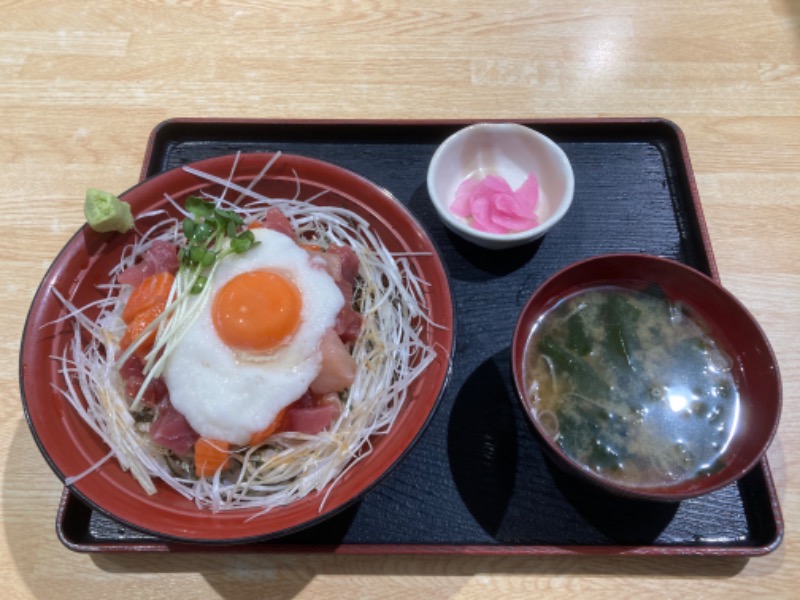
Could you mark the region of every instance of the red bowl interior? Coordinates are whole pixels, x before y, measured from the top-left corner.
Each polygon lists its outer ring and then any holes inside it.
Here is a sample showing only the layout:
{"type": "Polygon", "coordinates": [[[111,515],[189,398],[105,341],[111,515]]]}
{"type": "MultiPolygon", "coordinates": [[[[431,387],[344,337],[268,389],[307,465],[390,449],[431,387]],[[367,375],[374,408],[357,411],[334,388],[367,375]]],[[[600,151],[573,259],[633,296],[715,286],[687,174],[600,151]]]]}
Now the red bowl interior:
{"type": "Polygon", "coordinates": [[[707,493],[720,488],[740,478],[756,464],[768,447],[776,431],[780,416],[782,397],[781,383],[777,362],[766,336],[754,318],[737,299],[712,279],[689,267],[674,261],[658,257],[638,254],[617,254],[596,257],[575,263],[552,276],[535,291],[524,308],[516,326],[512,347],[512,362],[515,385],[524,410],[551,454],[568,467],[613,492],[659,500],[677,500],[707,493]],[[524,353],[530,332],[538,318],[559,300],[584,288],[611,284],[641,289],[654,282],[659,284],[669,298],[681,301],[696,311],[709,327],[712,337],[716,338],[732,359],[741,401],[740,425],[724,457],[725,467],[714,475],[681,482],[648,487],[629,487],[607,479],[567,456],[539,424],[525,391],[524,376],[524,353]]]}
{"type": "MultiPolygon", "coordinates": [[[[424,329],[427,342],[438,351],[436,360],[412,386],[405,406],[389,434],[374,438],[372,452],[349,471],[332,487],[253,519],[254,510],[239,510],[214,514],[195,505],[158,481],[156,495],[148,496],[130,474],[122,471],[114,458],[71,486],[83,499],[115,519],[157,535],[190,542],[239,542],[285,534],[337,513],[369,490],[398,462],[420,436],[436,406],[448,376],[453,339],[452,304],[447,278],[436,250],[421,226],[399,202],[364,178],[330,164],[298,156],[283,155],[254,189],[274,197],[294,197],[299,180],[302,199],[327,191],[314,202],[345,207],[365,218],[391,251],[413,253],[412,268],[430,284],[425,301],[430,319],[443,327],[424,329]]],[[[68,242],[46,274],[33,300],[23,335],[20,368],[22,399],[29,425],[43,455],[61,479],[81,473],[107,455],[108,450],[52,385],[63,386],[53,356],[60,356],[71,334],[66,323],[52,324],[62,313],[62,306],[51,292],[54,287],[80,307],[100,297],[95,285],[103,282],[134,234],[98,234],[85,226],[68,242]]],[[[157,208],[168,208],[164,193],[178,201],[211,186],[178,168],[144,181],[121,196],[137,214],[157,208]]],[[[244,186],[251,182],[272,157],[268,154],[248,154],[239,156],[234,181],[244,186]]],[[[205,160],[192,165],[226,180],[231,172],[234,156],[205,160]]]]}

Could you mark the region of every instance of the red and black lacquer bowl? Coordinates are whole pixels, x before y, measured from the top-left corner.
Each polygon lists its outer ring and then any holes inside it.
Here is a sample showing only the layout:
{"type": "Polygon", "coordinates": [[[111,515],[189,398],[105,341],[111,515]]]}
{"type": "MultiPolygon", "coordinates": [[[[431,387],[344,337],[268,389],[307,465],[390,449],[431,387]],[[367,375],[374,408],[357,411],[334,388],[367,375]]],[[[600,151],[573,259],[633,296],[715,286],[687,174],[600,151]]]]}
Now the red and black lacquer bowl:
{"type": "Polygon", "coordinates": [[[547,452],[559,465],[613,493],[656,501],[675,501],[712,492],[736,481],[754,467],[769,447],[778,426],[782,400],[781,380],[775,356],[763,331],[750,312],[729,292],[714,280],[690,267],[669,259],[643,254],[610,254],[587,259],[568,266],[553,275],[535,290],[522,311],[515,330],[512,346],[512,362],[515,385],[524,411],[547,452]],[[739,414],[735,431],[711,474],[704,473],[693,478],[672,480],[666,474],[662,482],[645,485],[628,484],[579,462],[565,452],[539,420],[534,401],[528,394],[525,379],[526,347],[533,327],[541,316],[562,299],[584,289],[601,286],[620,286],[641,291],[656,283],[665,296],[688,307],[709,329],[708,333],[731,359],[733,376],[739,392],[739,414]]]}
{"type": "MultiPolygon", "coordinates": [[[[423,323],[424,337],[437,354],[435,362],[412,384],[406,403],[389,434],[372,438],[372,451],[344,474],[333,486],[257,517],[252,509],[213,513],[198,506],[159,482],[156,494],[148,496],[130,474],[122,470],[113,458],[72,485],[73,491],[92,506],[123,523],[169,539],[197,543],[226,543],[251,541],[287,534],[320,521],[346,508],[377,484],[405,455],[421,435],[433,413],[448,378],[453,340],[453,308],[447,277],[436,248],[415,218],[391,194],[356,174],[316,159],[284,154],[256,184],[254,190],[272,197],[294,197],[299,188],[301,200],[314,196],[316,203],[346,207],[364,218],[390,251],[406,254],[418,276],[427,281],[424,300],[430,321],[439,328],[423,323]]],[[[70,335],[70,325],[58,321],[64,310],[52,291],[56,288],[77,306],[83,306],[102,296],[95,286],[104,282],[111,267],[118,262],[124,247],[131,243],[133,234],[101,234],[84,227],[67,243],[46,274],[32,302],[22,339],[20,377],[23,405],[31,431],[46,460],[62,480],[81,473],[105,457],[110,451],[54,387],[60,387],[58,367],[52,357],[61,355],[70,335]]],[[[148,179],[120,196],[130,204],[135,215],[159,208],[170,209],[165,194],[177,201],[215,186],[179,168],[148,179]]],[[[273,155],[257,153],[213,158],[192,164],[199,170],[228,180],[236,160],[233,181],[242,186],[250,185],[273,155]]]]}

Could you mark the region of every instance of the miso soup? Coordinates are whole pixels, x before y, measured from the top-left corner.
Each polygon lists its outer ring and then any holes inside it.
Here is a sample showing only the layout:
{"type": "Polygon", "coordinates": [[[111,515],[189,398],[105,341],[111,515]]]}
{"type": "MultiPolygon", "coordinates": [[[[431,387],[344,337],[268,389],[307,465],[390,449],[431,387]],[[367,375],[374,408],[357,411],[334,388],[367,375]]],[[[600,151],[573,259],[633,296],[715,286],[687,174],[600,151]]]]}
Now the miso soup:
{"type": "Polygon", "coordinates": [[[709,335],[703,323],[685,307],[668,300],[656,286],[641,292],[613,286],[588,288],[562,300],[536,322],[527,344],[525,377],[528,395],[541,425],[566,454],[595,471],[623,484],[647,487],[667,481],[676,482],[715,472],[720,466],[720,458],[736,429],[740,398],[731,369],[732,362],[709,335]]]}

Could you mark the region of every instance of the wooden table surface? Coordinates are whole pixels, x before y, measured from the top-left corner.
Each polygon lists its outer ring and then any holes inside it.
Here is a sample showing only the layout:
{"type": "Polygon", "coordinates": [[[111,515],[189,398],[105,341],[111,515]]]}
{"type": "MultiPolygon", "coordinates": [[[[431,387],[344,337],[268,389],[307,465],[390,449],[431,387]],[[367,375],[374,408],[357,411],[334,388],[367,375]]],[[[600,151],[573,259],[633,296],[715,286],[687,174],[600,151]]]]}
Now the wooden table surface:
{"type": "Polygon", "coordinates": [[[269,597],[274,598],[529,598],[568,593],[600,598],[673,597],[792,597],[789,586],[800,581],[800,477],[788,466],[800,462],[800,235],[800,4],[797,0],[609,1],[346,0],[274,2],[206,0],[56,1],[0,1],[0,192],[2,299],[0,426],[0,596],[7,598],[269,597]],[[148,135],[157,122],[173,117],[228,117],[318,119],[558,118],[653,115],[674,120],[685,132],[721,278],[760,320],[778,356],[784,384],[784,418],[769,453],[788,534],[776,552],[759,558],[507,557],[421,557],[301,555],[87,555],[70,552],[55,538],[55,513],[62,487],[41,457],[24,420],[18,386],[18,344],[29,302],[49,263],[82,222],[82,198],[87,185],[121,192],[137,180],[148,135]]]}

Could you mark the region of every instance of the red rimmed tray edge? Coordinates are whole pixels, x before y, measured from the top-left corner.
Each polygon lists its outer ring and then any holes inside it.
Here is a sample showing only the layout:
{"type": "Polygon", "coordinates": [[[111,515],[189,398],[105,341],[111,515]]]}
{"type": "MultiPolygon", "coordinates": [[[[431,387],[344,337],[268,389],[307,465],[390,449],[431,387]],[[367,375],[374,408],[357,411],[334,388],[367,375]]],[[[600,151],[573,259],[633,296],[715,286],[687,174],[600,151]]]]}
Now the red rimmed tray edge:
{"type": "Polygon", "coordinates": [[[783,538],[784,529],[779,505],[774,492],[774,484],[767,460],[763,459],[759,466],[762,470],[776,526],[776,535],[768,544],[751,546],[713,545],[597,545],[453,545],[431,544],[282,544],[273,542],[266,544],[218,544],[206,545],[177,543],[168,541],[140,540],[84,543],[72,541],[63,526],[72,503],[81,503],[87,510],[91,510],[65,487],[59,503],[56,520],[57,536],[64,546],[73,551],[83,553],[210,553],[218,552],[264,554],[410,555],[529,556],[583,555],[630,556],[690,556],[755,557],[767,555],[777,549],[783,538]]]}
{"type": "Polygon", "coordinates": [[[219,119],[195,117],[180,117],[164,120],[155,126],[149,135],[140,173],[140,181],[146,178],[157,140],[164,130],[170,127],[214,125],[247,126],[289,126],[293,125],[312,126],[316,125],[357,126],[381,126],[400,125],[412,127],[419,126],[465,126],[479,122],[492,123],[513,122],[523,124],[534,128],[538,125],[557,126],[577,126],[612,125],[616,126],[657,125],[668,128],[675,136],[680,148],[681,159],[684,166],[696,219],[703,245],[703,253],[707,259],[710,276],[719,282],[720,278],[711,243],[688,150],[685,134],[675,122],[662,117],[624,117],[529,119],[498,118],[486,119],[369,119],[365,120],[353,119],[248,119],[226,118],[219,119]]]}
{"type": "MultiPolygon", "coordinates": [[[[710,546],[676,545],[649,546],[487,545],[360,544],[314,545],[247,544],[243,545],[196,545],[170,542],[138,541],[83,543],[72,541],[63,528],[70,502],[79,502],[66,486],[63,490],[56,517],[56,533],[63,545],[72,551],[88,553],[187,552],[239,552],[243,553],[302,554],[317,553],[351,555],[387,554],[398,555],[463,555],[486,556],[587,555],[662,556],[711,556],[756,557],[771,553],[781,544],[784,534],[784,522],[768,460],[765,455],[758,466],[762,471],[775,527],[775,536],[769,543],[759,546],[710,546]]],[[[258,126],[317,125],[387,126],[392,125],[417,126],[463,126],[479,122],[514,122],[533,127],[539,125],[556,126],[561,125],[576,126],[615,125],[619,126],[660,125],[669,128],[677,140],[699,232],[711,277],[719,282],[719,275],[689,155],[685,134],[675,122],[661,117],[623,117],[532,119],[510,118],[475,119],[395,119],[391,120],[327,119],[256,119],[179,117],[165,120],[157,124],[149,134],[139,178],[145,180],[158,138],[167,127],[202,125],[258,126]]]]}

